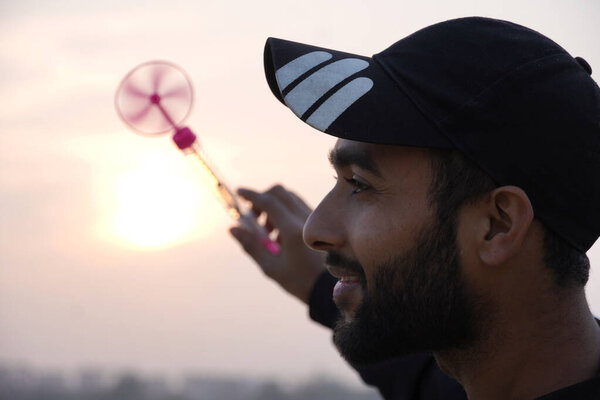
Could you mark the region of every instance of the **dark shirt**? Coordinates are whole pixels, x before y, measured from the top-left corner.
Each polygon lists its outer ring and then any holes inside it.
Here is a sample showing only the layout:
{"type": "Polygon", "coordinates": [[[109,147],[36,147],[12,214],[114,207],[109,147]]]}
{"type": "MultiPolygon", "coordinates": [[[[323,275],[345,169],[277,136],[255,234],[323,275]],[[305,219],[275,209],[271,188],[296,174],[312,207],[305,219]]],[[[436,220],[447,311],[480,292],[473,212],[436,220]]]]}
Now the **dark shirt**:
{"type": "MultiPolygon", "coordinates": [[[[466,400],[467,396],[458,382],[443,373],[430,353],[418,353],[365,367],[356,368],[364,382],[377,388],[385,400],[466,400]]],[[[309,309],[310,317],[315,321],[329,328],[333,328],[337,320],[339,312],[332,300],[333,287],[337,280],[325,271],[318,279],[311,293],[309,300],[309,309]]],[[[597,375],[591,379],[540,397],[535,400],[600,400],[600,370],[597,375]]]]}

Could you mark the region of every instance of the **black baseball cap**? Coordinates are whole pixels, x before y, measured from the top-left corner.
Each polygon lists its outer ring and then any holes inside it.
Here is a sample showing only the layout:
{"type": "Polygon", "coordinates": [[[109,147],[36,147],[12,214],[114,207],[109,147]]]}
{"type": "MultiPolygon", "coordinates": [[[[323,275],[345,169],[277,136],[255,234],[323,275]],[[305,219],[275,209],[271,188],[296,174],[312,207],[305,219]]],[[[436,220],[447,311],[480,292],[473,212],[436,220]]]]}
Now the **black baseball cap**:
{"type": "Polygon", "coordinates": [[[265,74],[272,93],[305,122],[319,130],[340,138],[379,144],[456,149],[479,166],[499,185],[517,185],[529,195],[536,216],[548,227],[580,251],[587,252],[600,234],[600,89],[591,77],[591,66],[581,58],[572,56],[556,43],[536,31],[510,22],[480,17],[469,17],[446,21],[425,28],[401,40],[379,53],[369,57],[273,38],[267,40],[264,53],[265,74]]]}

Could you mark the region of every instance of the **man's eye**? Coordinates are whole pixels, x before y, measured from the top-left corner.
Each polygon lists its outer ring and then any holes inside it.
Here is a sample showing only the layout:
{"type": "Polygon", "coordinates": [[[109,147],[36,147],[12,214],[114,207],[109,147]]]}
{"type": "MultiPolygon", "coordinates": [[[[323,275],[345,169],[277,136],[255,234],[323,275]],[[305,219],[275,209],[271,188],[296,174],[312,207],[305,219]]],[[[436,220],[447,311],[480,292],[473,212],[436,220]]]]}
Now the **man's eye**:
{"type": "Polygon", "coordinates": [[[353,178],[344,178],[346,182],[347,182],[354,187],[354,189],[351,194],[357,194],[366,190],[370,188],[369,186],[353,178]]]}

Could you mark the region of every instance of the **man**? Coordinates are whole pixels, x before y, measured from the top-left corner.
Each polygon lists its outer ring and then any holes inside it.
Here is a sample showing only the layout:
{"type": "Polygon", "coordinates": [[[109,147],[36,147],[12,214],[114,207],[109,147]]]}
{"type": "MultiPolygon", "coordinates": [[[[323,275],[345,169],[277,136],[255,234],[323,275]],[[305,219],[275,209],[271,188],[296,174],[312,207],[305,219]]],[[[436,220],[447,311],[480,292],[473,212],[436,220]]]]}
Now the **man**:
{"type": "Polygon", "coordinates": [[[482,18],[463,18],[426,27],[371,58],[271,38],[266,42],[265,59],[266,76],[274,95],[307,124],[339,138],[329,157],[338,175],[336,185],[313,212],[294,194],[279,186],[264,193],[240,190],[258,212],[267,212],[269,227],[278,228],[283,252],[275,257],[261,248],[254,233],[237,227],[231,231],[265,272],[291,293],[309,305],[312,318],[334,329],[334,342],[343,356],[358,369],[366,382],[377,386],[385,398],[446,399],[509,399],[600,399],[600,328],[590,312],[583,292],[590,266],[585,254],[600,234],[600,215],[595,208],[600,201],[600,90],[591,77],[591,68],[583,59],[571,57],[564,49],[539,33],[508,22],[482,18]],[[301,245],[300,232],[305,221],[303,239],[312,250],[301,245]],[[323,260],[334,281],[322,272],[323,260]],[[332,311],[330,296],[340,312],[332,311]]]}

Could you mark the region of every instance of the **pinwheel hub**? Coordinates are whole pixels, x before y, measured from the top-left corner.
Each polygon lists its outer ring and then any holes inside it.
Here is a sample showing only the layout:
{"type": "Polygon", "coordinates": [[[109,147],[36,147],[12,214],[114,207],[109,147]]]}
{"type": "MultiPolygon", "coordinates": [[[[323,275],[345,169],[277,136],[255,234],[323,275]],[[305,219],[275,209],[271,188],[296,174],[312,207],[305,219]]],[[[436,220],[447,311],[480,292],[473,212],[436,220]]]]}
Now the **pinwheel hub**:
{"type": "Polygon", "coordinates": [[[161,97],[156,93],[155,93],[150,96],[150,102],[153,104],[159,104],[161,100],[161,97]]]}

